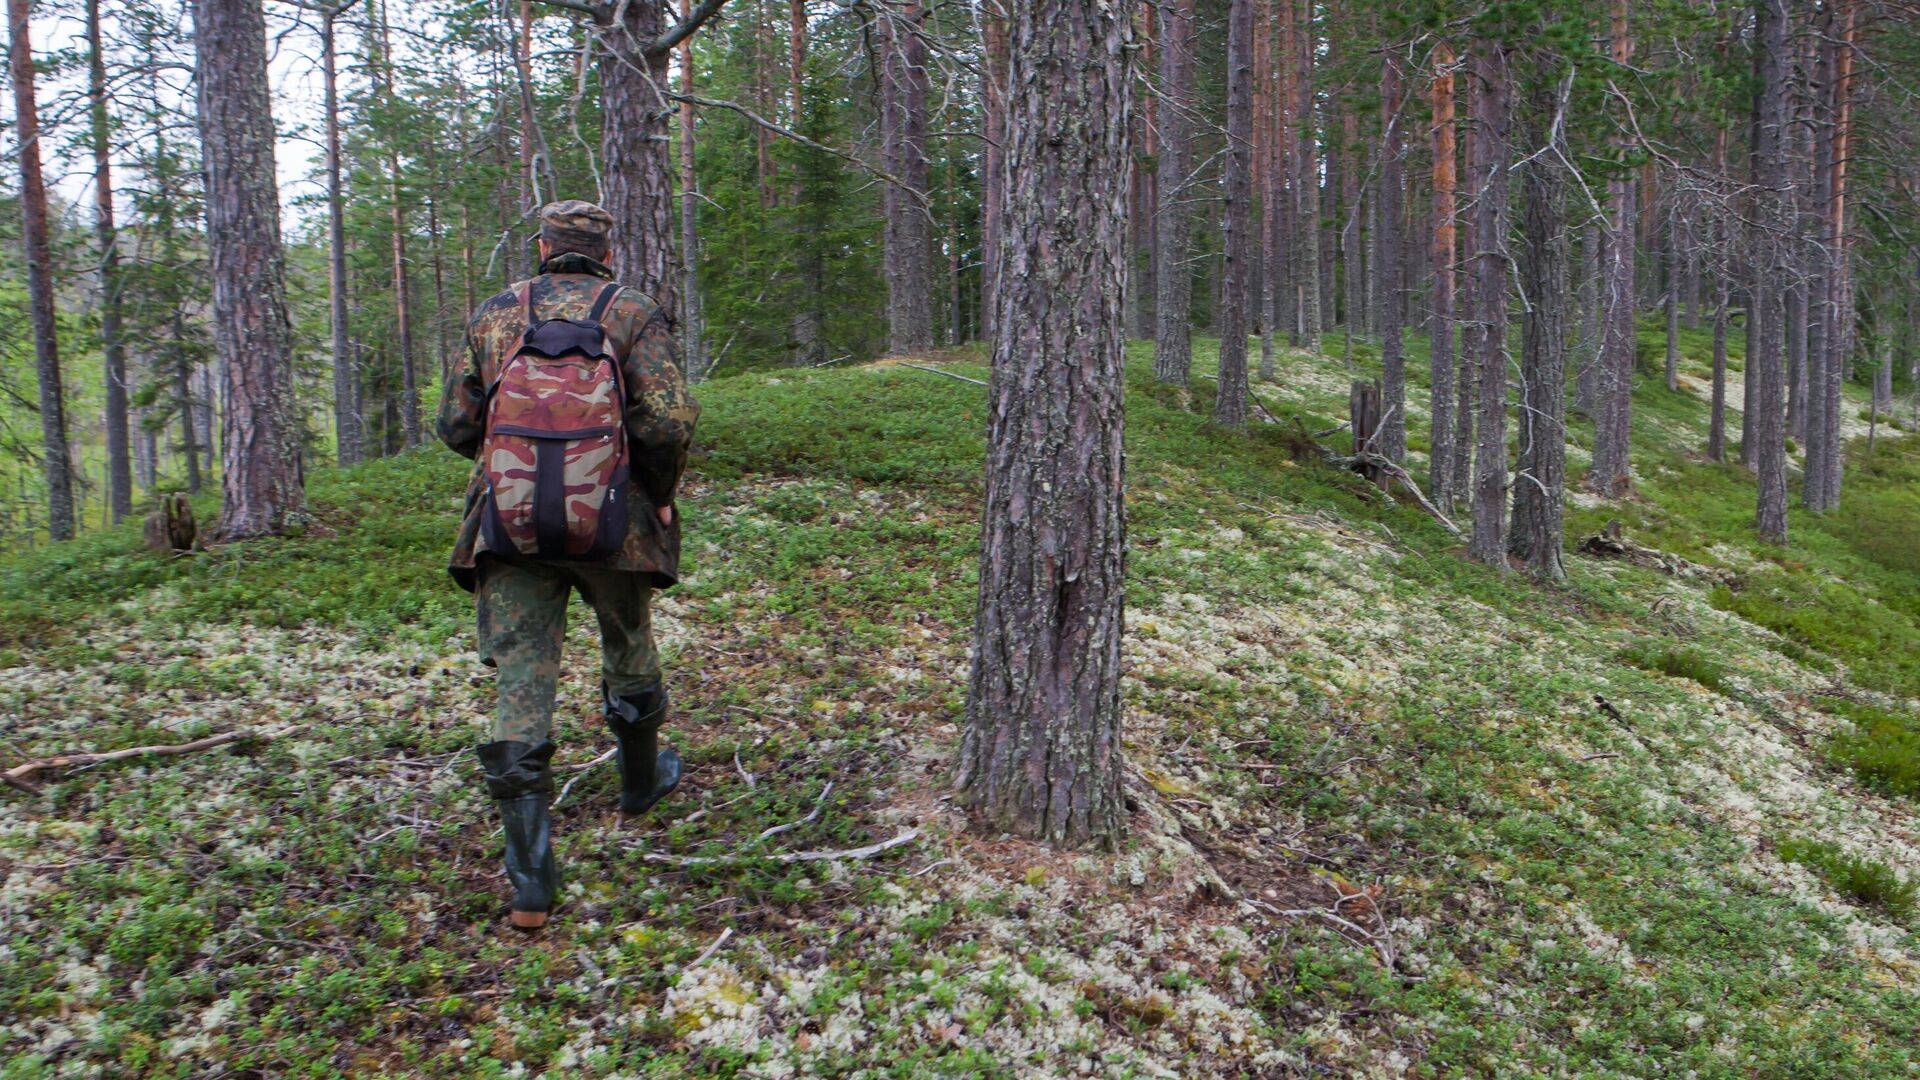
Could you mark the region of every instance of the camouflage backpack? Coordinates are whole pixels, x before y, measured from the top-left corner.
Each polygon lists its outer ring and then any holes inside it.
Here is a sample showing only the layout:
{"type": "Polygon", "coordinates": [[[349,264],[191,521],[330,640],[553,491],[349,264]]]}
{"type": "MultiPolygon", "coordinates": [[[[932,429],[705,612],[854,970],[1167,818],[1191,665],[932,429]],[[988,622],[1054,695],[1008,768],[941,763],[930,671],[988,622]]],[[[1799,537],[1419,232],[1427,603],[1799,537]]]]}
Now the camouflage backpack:
{"type": "Polygon", "coordinates": [[[525,299],[527,326],[513,343],[489,385],[483,443],[479,457],[488,504],[480,523],[488,549],[532,558],[589,561],[612,556],[623,546],[627,527],[628,448],[624,425],[625,395],[619,358],[599,321],[621,286],[611,282],[601,290],[585,319],[534,319],[534,282],[527,283],[525,299]]]}

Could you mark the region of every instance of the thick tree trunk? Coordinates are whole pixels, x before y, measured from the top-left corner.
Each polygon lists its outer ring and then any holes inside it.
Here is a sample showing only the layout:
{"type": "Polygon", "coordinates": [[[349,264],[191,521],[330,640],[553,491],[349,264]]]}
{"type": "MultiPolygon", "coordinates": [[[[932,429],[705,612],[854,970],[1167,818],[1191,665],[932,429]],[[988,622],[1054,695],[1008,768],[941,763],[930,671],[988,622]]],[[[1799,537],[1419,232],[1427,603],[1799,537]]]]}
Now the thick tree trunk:
{"type": "MultiPolygon", "coordinates": [[[[1631,411],[1635,371],[1637,293],[1635,275],[1636,198],[1634,177],[1623,170],[1609,181],[1603,244],[1602,288],[1605,315],[1597,391],[1596,435],[1592,466],[1587,479],[1588,486],[1606,497],[1617,497],[1631,487],[1630,447],[1631,411]]],[[[1624,67],[1632,59],[1633,43],[1627,28],[1628,0],[1612,0],[1611,55],[1615,64],[1624,67]]],[[[1628,149],[1625,136],[1621,136],[1622,150],[1628,149]]]]}
{"type": "Polygon", "coordinates": [[[223,505],[217,533],[227,539],[276,534],[307,519],[292,397],[291,335],[285,297],[285,267],[279,228],[278,186],[274,166],[274,131],[266,66],[264,11],[252,0],[193,0],[208,243],[213,285],[213,336],[222,374],[223,505]]]}
{"type": "Polygon", "coordinates": [[[56,542],[74,537],[77,526],[62,380],[58,350],[54,291],[47,221],[47,198],[41,166],[35,73],[29,35],[29,5],[27,0],[9,0],[10,70],[14,99],[21,185],[22,235],[27,268],[30,315],[35,347],[50,538],[56,542]]]}
{"type": "Polygon", "coordinates": [[[1784,544],[1787,537],[1787,483],[1783,426],[1784,386],[1782,355],[1783,307],[1780,282],[1786,269],[1779,239],[1789,230],[1784,139],[1787,133],[1787,0],[1756,0],[1755,54],[1757,107],[1753,151],[1757,185],[1751,249],[1761,262],[1755,267],[1752,312],[1755,346],[1747,361],[1747,379],[1754,384],[1752,414],[1749,419],[1757,484],[1756,528],[1764,539],[1784,544]]]}
{"type": "Polygon", "coordinates": [[[605,172],[605,207],[613,219],[614,269],[621,282],[654,298],[677,321],[680,316],[680,298],[675,285],[673,181],[665,119],[675,110],[658,88],[669,86],[669,50],[652,48],[664,28],[664,0],[630,0],[615,10],[624,12],[622,24],[606,29],[599,66],[603,120],[602,155],[605,172]]]}
{"type": "Polygon", "coordinates": [[[1190,378],[1191,344],[1192,271],[1189,265],[1190,227],[1188,189],[1194,97],[1194,67],[1192,49],[1196,0],[1174,0],[1161,11],[1159,67],[1160,91],[1166,105],[1160,111],[1161,152],[1158,159],[1156,261],[1158,265],[1154,373],[1163,382],[1186,386],[1190,378]]]}
{"type": "Polygon", "coordinates": [[[901,183],[886,182],[883,191],[885,273],[889,297],[889,350],[897,355],[922,351],[933,346],[933,320],[931,294],[931,222],[926,197],[929,173],[926,151],[926,46],[917,34],[925,15],[917,0],[905,0],[897,11],[883,12],[880,20],[883,159],[887,171],[901,183]]]}
{"type": "MultiPolygon", "coordinates": [[[[685,373],[689,381],[700,382],[708,375],[709,363],[705,340],[704,314],[698,275],[700,244],[698,225],[699,186],[696,167],[697,123],[695,108],[689,100],[679,104],[679,203],[681,298],[680,315],[685,373]]],[[[695,70],[691,36],[680,47],[682,94],[690,98],[695,92],[695,70]]],[[[799,89],[804,46],[796,41],[794,48],[795,109],[794,130],[800,130],[799,89]]],[[[803,315],[798,335],[803,352],[814,342],[805,331],[812,330],[817,337],[818,321],[803,315]]],[[[681,0],[680,12],[683,19],[691,15],[691,0],[681,0]]],[[[804,25],[804,6],[800,0],[794,0],[794,9],[804,25]]]]}
{"type": "Polygon", "coordinates": [[[95,226],[100,249],[101,335],[104,364],[105,422],[109,479],[108,496],[111,518],[115,524],[131,512],[133,483],[128,413],[128,377],[121,330],[121,303],[113,188],[110,154],[110,138],[100,0],[86,0],[90,113],[90,141],[94,164],[95,226]]]}
{"type": "Polygon", "coordinates": [[[1128,11],[1088,0],[1036,0],[1011,7],[1011,86],[1006,142],[1008,233],[996,306],[978,614],[957,782],[960,798],[998,829],[1063,845],[1116,845],[1123,826],[1120,681],[1125,547],[1122,428],[1127,191],[1132,78],[1128,11]]]}
{"type": "Polygon", "coordinates": [[[1248,320],[1253,252],[1251,240],[1252,212],[1253,58],[1254,0],[1230,0],[1227,55],[1227,144],[1224,182],[1222,291],[1219,315],[1220,333],[1219,363],[1213,419],[1216,423],[1229,428],[1245,427],[1248,397],[1248,320]]]}
{"type": "Polygon", "coordinates": [[[1405,297],[1403,283],[1402,130],[1400,116],[1404,80],[1400,58],[1390,49],[1384,55],[1380,82],[1381,102],[1381,167],[1379,177],[1380,228],[1375,238],[1376,248],[1374,267],[1381,299],[1382,387],[1384,413],[1377,440],[1377,451],[1396,463],[1404,462],[1406,451],[1406,381],[1404,347],[1405,297]]]}
{"type": "MultiPolygon", "coordinates": [[[[1509,549],[1541,581],[1560,581],[1566,576],[1562,563],[1566,437],[1564,423],[1566,347],[1570,329],[1569,286],[1570,244],[1567,217],[1567,176],[1560,154],[1534,154],[1526,164],[1523,178],[1525,202],[1520,277],[1528,299],[1522,326],[1522,403],[1518,423],[1518,454],[1509,549]]],[[[1562,128],[1555,121],[1559,106],[1557,86],[1549,82],[1531,94],[1529,146],[1553,145],[1563,155],[1562,128]]]]}
{"type": "Polygon", "coordinates": [[[1507,483],[1505,334],[1507,319],[1507,257],[1506,250],[1511,77],[1505,44],[1485,38],[1473,48],[1473,115],[1472,148],[1474,239],[1473,267],[1479,400],[1475,448],[1470,555],[1480,561],[1504,568],[1506,553],[1504,534],[1507,483]]]}

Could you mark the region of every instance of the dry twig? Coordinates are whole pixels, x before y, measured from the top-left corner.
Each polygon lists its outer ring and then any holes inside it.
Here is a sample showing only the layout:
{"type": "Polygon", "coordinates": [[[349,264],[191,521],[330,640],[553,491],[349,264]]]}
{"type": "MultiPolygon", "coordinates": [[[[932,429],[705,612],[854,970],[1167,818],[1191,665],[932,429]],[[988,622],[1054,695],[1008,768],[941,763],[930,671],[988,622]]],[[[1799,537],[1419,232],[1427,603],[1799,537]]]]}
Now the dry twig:
{"type": "Polygon", "coordinates": [[[78,752],[28,761],[0,773],[0,779],[31,793],[36,793],[41,789],[27,778],[43,770],[95,764],[149,755],[160,756],[174,756],[218,747],[255,736],[254,731],[232,730],[185,743],[141,746],[106,752],[78,752]]]}

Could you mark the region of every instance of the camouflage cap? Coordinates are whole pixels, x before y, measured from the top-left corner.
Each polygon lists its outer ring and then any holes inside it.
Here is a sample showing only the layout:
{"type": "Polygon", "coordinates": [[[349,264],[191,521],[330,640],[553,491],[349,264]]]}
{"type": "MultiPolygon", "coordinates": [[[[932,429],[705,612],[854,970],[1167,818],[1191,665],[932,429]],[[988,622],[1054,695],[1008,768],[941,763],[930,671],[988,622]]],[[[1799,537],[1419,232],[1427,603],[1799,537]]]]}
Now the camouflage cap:
{"type": "Polygon", "coordinates": [[[591,253],[608,248],[613,221],[610,214],[600,206],[581,200],[562,200],[547,204],[540,213],[540,237],[555,247],[591,253]]]}

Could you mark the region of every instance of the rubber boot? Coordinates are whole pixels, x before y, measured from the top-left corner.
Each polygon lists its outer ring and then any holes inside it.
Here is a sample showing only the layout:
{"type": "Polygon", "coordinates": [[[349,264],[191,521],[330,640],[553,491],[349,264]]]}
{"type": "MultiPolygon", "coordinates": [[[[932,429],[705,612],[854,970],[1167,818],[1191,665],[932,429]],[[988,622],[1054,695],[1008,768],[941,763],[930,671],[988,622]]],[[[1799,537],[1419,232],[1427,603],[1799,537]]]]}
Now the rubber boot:
{"type": "Polygon", "coordinates": [[[515,927],[532,930],[544,926],[559,895],[560,877],[552,846],[549,806],[553,782],[548,764],[556,748],[550,740],[534,745],[513,741],[496,741],[477,748],[485,770],[487,786],[498,803],[505,841],[505,868],[513,890],[509,918],[515,927]]]}
{"type": "Polygon", "coordinates": [[[602,683],[606,719],[618,745],[617,759],[622,783],[620,810],[622,819],[644,813],[677,788],[682,776],[682,763],[676,750],[658,747],[658,732],[666,718],[668,695],[663,685],[658,684],[633,694],[616,697],[602,683]]]}

